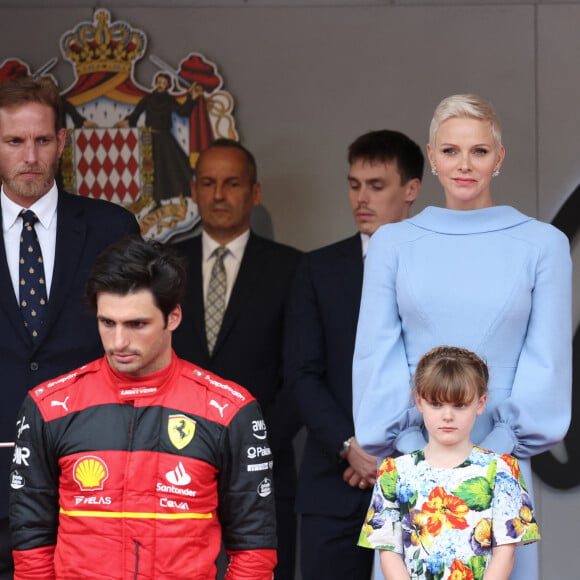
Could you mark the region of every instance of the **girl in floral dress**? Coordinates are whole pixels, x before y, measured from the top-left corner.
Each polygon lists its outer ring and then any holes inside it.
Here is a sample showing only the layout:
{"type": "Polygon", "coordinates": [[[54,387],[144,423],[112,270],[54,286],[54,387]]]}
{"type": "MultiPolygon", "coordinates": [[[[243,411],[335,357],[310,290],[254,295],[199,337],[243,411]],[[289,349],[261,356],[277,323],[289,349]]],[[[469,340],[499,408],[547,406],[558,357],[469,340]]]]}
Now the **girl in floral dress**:
{"type": "Polygon", "coordinates": [[[540,537],[531,502],[517,461],[512,455],[500,455],[472,445],[470,435],[477,416],[484,411],[487,398],[488,369],[485,363],[475,354],[465,349],[443,346],[429,351],[418,362],[414,382],[414,396],[430,439],[424,449],[395,458],[387,458],[380,465],[371,503],[359,540],[359,545],[380,550],[381,568],[386,580],[508,580],[513,567],[515,547],[520,544],[538,541],[540,537]]]}

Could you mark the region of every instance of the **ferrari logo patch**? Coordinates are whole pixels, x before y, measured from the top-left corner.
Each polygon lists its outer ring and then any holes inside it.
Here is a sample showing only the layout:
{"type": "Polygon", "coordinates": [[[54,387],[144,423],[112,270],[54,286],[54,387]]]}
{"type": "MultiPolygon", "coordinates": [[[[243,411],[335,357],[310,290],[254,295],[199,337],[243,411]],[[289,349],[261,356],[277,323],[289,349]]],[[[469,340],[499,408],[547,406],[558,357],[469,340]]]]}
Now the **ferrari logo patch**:
{"type": "Polygon", "coordinates": [[[186,447],[192,440],[194,436],[196,427],[196,421],[184,415],[170,415],[168,418],[168,435],[173,446],[180,450],[186,447]]]}

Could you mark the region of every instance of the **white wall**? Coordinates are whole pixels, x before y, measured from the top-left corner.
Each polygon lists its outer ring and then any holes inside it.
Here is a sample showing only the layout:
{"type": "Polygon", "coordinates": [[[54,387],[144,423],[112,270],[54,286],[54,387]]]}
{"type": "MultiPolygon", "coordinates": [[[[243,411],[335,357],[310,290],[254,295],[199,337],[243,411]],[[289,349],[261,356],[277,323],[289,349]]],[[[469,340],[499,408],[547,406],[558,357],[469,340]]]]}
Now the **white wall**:
{"type": "MultiPolygon", "coordinates": [[[[121,0],[97,4],[111,11],[113,19],[124,20],[147,32],[150,52],[175,65],[190,52],[199,52],[218,64],[226,86],[237,101],[236,118],[242,140],[257,156],[264,193],[264,205],[271,215],[275,239],[308,250],[336,240],[354,232],[346,196],[346,146],[359,134],[375,128],[401,129],[423,145],[432,111],[442,97],[458,92],[477,92],[493,101],[502,119],[507,157],[501,175],[494,183],[496,200],[548,221],[580,180],[580,2],[473,1],[299,1],[221,0],[207,1],[121,0]]],[[[0,60],[15,55],[37,68],[52,56],[59,56],[59,36],[82,20],[92,20],[93,1],[60,0],[47,9],[42,1],[0,2],[0,60]]],[[[555,492],[536,481],[537,501],[544,539],[540,547],[543,579],[577,578],[575,549],[580,532],[580,488],[567,493],[555,492]]],[[[442,202],[442,194],[434,178],[427,174],[417,209],[442,202]]],[[[137,79],[148,87],[154,68],[145,58],[137,67],[137,79]]],[[[69,63],[61,62],[54,71],[64,88],[73,80],[69,63]]],[[[580,317],[576,304],[576,324],[580,317]]]]}

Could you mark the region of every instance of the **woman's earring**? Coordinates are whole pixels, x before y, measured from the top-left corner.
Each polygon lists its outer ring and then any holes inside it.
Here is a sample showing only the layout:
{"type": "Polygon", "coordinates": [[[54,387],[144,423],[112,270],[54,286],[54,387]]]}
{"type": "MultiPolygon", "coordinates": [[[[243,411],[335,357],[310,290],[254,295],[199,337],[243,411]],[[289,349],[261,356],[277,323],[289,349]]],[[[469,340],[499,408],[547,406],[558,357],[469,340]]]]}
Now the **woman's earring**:
{"type": "Polygon", "coordinates": [[[500,170],[501,169],[497,168],[493,171],[492,176],[492,177],[496,177],[499,176],[500,172],[500,170]]]}
{"type": "Polygon", "coordinates": [[[431,169],[431,172],[433,176],[437,176],[438,174],[436,167],[433,166],[431,169]]]}

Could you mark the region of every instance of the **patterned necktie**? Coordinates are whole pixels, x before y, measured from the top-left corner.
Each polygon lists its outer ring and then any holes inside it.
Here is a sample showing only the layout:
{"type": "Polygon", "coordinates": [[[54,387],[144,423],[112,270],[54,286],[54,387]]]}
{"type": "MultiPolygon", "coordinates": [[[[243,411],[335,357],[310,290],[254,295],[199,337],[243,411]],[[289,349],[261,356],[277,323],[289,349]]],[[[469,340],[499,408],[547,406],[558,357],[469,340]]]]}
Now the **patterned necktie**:
{"type": "Polygon", "coordinates": [[[44,310],[47,300],[46,287],[42,255],[34,225],[38,221],[38,217],[30,210],[22,210],[19,215],[23,221],[23,225],[20,242],[19,278],[20,290],[20,308],[24,318],[25,324],[32,338],[36,340],[40,332],[44,310]]]}
{"type": "Polygon", "coordinates": [[[205,311],[205,322],[207,342],[209,353],[212,354],[221,325],[225,310],[227,281],[224,263],[224,258],[229,250],[224,246],[219,246],[213,253],[215,260],[212,269],[208,287],[205,311]]]}

